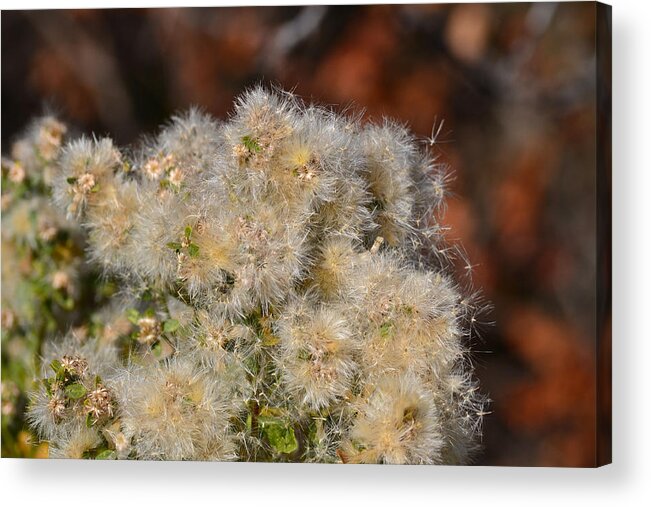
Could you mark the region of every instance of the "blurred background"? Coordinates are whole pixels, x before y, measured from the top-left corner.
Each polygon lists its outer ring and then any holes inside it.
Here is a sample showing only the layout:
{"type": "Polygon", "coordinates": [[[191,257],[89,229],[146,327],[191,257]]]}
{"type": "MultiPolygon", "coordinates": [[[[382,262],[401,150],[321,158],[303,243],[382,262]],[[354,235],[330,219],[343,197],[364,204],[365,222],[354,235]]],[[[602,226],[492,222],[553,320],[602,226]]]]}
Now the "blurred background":
{"type": "MultiPolygon", "coordinates": [[[[442,159],[451,165],[455,176],[444,222],[450,227],[450,239],[462,242],[472,266],[472,283],[492,305],[473,342],[474,359],[483,390],[493,400],[484,424],[483,450],[476,465],[555,466],[592,466],[598,449],[607,449],[610,407],[606,390],[597,413],[597,350],[607,358],[607,339],[597,339],[611,315],[597,314],[597,170],[596,7],[594,3],[517,3],[507,4],[398,5],[372,6],[26,11],[2,11],[2,153],[34,116],[51,110],[80,132],[107,134],[124,146],[135,142],[139,133],[152,133],[174,113],[196,104],[219,118],[228,115],[234,98],[246,87],[257,83],[274,84],[294,91],[306,99],[363,112],[366,118],[394,117],[425,139],[436,132],[442,159]],[[602,417],[603,440],[598,439],[597,418],[602,417]]],[[[467,276],[465,266],[459,266],[459,276],[467,276]]]]}

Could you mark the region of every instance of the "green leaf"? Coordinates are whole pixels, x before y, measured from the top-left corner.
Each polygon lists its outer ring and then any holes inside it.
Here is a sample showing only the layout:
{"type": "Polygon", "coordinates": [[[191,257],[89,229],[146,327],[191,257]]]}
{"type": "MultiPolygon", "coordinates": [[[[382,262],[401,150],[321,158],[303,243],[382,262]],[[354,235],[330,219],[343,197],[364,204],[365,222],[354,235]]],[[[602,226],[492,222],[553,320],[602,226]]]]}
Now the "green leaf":
{"type": "Polygon", "coordinates": [[[188,247],[188,252],[191,257],[195,257],[198,256],[199,252],[199,246],[193,243],[190,243],[188,247]]]}
{"type": "Polygon", "coordinates": [[[82,398],[86,394],[87,390],[82,384],[78,383],[74,383],[69,385],[65,388],[65,393],[68,398],[76,400],[82,398]]]}
{"type": "Polygon", "coordinates": [[[280,424],[265,424],[264,428],[264,432],[270,444],[277,452],[281,453],[290,454],[298,449],[298,444],[293,427],[280,424]]]}
{"type": "Polygon", "coordinates": [[[166,244],[167,247],[174,250],[179,251],[182,247],[181,243],[177,242],[170,242],[166,244]]]}
{"type": "Polygon", "coordinates": [[[311,361],[313,358],[312,353],[311,355],[310,351],[305,348],[301,348],[298,352],[298,358],[303,361],[311,361]]]}
{"type": "Polygon", "coordinates": [[[53,379],[47,378],[46,378],[42,380],[44,386],[46,390],[46,392],[48,396],[52,396],[52,385],[53,379]]]}
{"type": "Polygon", "coordinates": [[[380,335],[384,338],[388,338],[392,335],[393,331],[393,323],[389,321],[384,323],[380,326],[379,332],[380,330],[380,335]]]}
{"type": "Polygon", "coordinates": [[[251,152],[260,152],[262,149],[256,140],[252,138],[253,137],[247,135],[242,138],[242,142],[247,149],[251,152]]]}
{"type": "Polygon", "coordinates": [[[74,308],[74,300],[70,297],[64,299],[61,305],[63,309],[70,311],[74,308]]]}
{"type": "Polygon", "coordinates": [[[157,341],[152,347],[152,351],[155,357],[160,357],[162,353],[162,346],[160,341],[157,341]]]}
{"type": "Polygon", "coordinates": [[[282,419],[276,417],[265,415],[258,415],[257,420],[260,426],[264,428],[269,427],[275,425],[282,425],[282,419]]]}
{"type": "Polygon", "coordinates": [[[66,177],[66,182],[71,185],[76,183],[77,182],[77,178],[75,177],[68,177],[67,179],[66,177]]]}
{"type": "Polygon", "coordinates": [[[56,373],[57,373],[62,369],[62,365],[61,362],[55,359],[50,364],[51,369],[56,373]]]}
{"type": "Polygon", "coordinates": [[[186,226],[185,229],[184,234],[185,232],[185,237],[189,240],[191,236],[192,232],[192,227],[190,226],[186,226]]]}
{"type": "Polygon", "coordinates": [[[86,427],[88,428],[92,427],[93,421],[93,419],[91,413],[88,413],[86,417],[86,427]]]}
{"type": "Polygon", "coordinates": [[[72,298],[63,296],[63,289],[59,290],[53,290],[51,294],[53,301],[59,305],[63,309],[68,311],[74,308],[74,301],[72,298]]]}
{"type": "Polygon", "coordinates": [[[131,308],[127,310],[126,314],[127,318],[132,324],[137,325],[138,322],[140,318],[140,314],[139,313],[136,309],[131,308]]]}
{"type": "Polygon", "coordinates": [[[316,420],[312,420],[309,426],[308,431],[308,439],[312,444],[316,446],[319,443],[320,439],[318,438],[319,426],[320,421],[316,420]]]}
{"type": "Polygon", "coordinates": [[[163,327],[164,332],[168,333],[172,333],[178,329],[180,324],[178,320],[174,319],[170,319],[166,321],[165,320],[163,327]]]}
{"type": "Polygon", "coordinates": [[[98,453],[95,459],[98,460],[113,460],[117,459],[117,456],[114,450],[106,449],[98,453]]]}

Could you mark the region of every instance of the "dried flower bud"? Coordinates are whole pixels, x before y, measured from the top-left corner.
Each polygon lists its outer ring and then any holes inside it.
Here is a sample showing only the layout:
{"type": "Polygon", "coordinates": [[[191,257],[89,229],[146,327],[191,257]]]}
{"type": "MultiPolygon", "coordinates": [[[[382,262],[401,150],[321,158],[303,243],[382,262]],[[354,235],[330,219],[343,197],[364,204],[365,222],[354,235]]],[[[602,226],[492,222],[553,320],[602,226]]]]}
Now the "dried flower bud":
{"type": "Polygon", "coordinates": [[[139,327],[138,341],[143,344],[147,345],[151,345],[157,341],[161,334],[162,330],[160,322],[156,319],[152,317],[143,317],[138,320],[137,324],[139,327]]]}

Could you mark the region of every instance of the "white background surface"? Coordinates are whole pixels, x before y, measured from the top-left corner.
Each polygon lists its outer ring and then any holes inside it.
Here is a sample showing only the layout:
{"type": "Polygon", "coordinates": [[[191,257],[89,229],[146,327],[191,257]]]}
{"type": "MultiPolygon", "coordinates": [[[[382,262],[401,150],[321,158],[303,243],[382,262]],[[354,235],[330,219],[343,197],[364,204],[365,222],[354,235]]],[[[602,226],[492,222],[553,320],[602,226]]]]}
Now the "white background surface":
{"type": "MultiPolygon", "coordinates": [[[[0,501],[4,505],[80,506],[89,507],[141,504],[146,506],[245,505],[332,505],[455,506],[459,505],[516,506],[560,505],[623,506],[651,505],[651,397],[649,377],[651,373],[650,290],[651,245],[648,237],[651,230],[651,79],[651,3],[647,0],[613,0],[613,155],[613,276],[614,464],[600,469],[547,469],[468,467],[404,467],[190,463],[80,462],[1,459],[0,464],[0,501]]],[[[2,9],[92,7],[175,6],[181,2],[141,1],[0,1],[2,9]]],[[[267,2],[228,2],[227,5],[261,5],[267,2]]],[[[217,5],[221,3],[194,1],[190,5],[217,5]]]]}

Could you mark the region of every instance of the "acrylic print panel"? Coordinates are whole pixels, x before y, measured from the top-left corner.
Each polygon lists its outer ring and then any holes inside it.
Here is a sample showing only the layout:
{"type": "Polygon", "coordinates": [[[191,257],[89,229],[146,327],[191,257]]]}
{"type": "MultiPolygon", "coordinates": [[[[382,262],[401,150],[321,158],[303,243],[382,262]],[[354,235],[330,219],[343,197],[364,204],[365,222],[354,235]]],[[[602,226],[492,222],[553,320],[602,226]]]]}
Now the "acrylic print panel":
{"type": "Polygon", "coordinates": [[[2,457],[185,460],[592,467],[610,462],[610,7],[593,2],[103,10],[2,11],[2,457]]]}

